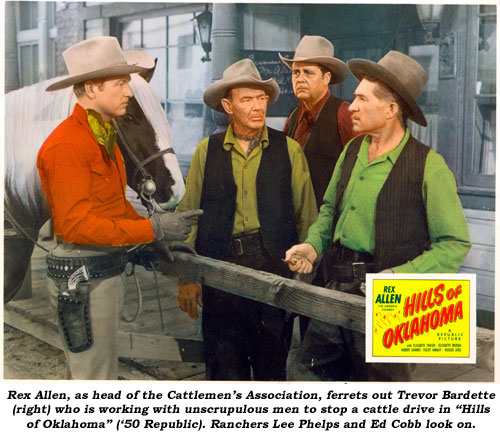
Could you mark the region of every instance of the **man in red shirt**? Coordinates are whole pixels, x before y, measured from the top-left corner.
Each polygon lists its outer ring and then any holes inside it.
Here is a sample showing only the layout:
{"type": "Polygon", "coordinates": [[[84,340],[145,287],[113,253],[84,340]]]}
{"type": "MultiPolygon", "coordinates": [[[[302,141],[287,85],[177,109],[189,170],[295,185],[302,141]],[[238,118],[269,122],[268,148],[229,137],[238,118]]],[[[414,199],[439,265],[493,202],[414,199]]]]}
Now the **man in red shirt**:
{"type": "MultiPolygon", "coordinates": [[[[329,91],[329,85],[342,82],[349,73],[347,66],[341,61],[334,57],[334,47],[326,38],[319,36],[306,36],[302,38],[297,47],[293,59],[287,59],[280,55],[282,62],[292,70],[292,83],[295,96],[300,100],[300,104],[292,112],[287,120],[284,130],[288,136],[293,137],[303,148],[309,167],[318,210],[323,203],[323,197],[332,175],[333,170],[345,144],[353,137],[351,116],[348,110],[349,104],[331,95],[329,91]]],[[[309,319],[300,315],[300,323],[301,335],[305,334],[309,319]]],[[[321,270],[317,270],[313,285],[324,286],[321,270]]]]}
{"type": "Polygon", "coordinates": [[[306,36],[302,38],[297,47],[293,59],[287,59],[280,55],[282,62],[292,70],[292,83],[295,96],[300,100],[299,106],[294,109],[287,120],[284,130],[288,136],[293,137],[303,147],[308,163],[318,208],[323,204],[323,196],[330,180],[337,160],[344,146],[354,135],[352,131],[352,121],[348,110],[349,104],[331,95],[329,91],[329,85],[342,82],[350,72],[343,62],[334,57],[334,47],[326,38],[319,36],[306,36]]]}
{"type": "Polygon", "coordinates": [[[117,337],[124,292],[121,276],[126,262],[125,245],[148,243],[158,240],[170,241],[186,239],[191,227],[191,217],[203,213],[199,211],[189,211],[182,215],[170,213],[156,214],[149,220],[137,214],[125,196],[126,176],[122,156],[116,144],[116,131],[110,123],[112,119],[124,115],[132,93],[129,86],[130,74],[142,71],[141,67],[128,64],[115,37],[97,37],[76,44],[62,53],[70,76],[49,86],[48,91],[58,90],[72,85],[78,101],[71,115],[54,130],[41,147],[37,161],[41,182],[51,208],[58,245],[47,258],[51,302],[58,305],[59,324],[70,374],[73,379],[117,379],[118,359],[117,337]],[[89,283],[72,290],[71,281],[81,266],[87,267],[89,283]]]}

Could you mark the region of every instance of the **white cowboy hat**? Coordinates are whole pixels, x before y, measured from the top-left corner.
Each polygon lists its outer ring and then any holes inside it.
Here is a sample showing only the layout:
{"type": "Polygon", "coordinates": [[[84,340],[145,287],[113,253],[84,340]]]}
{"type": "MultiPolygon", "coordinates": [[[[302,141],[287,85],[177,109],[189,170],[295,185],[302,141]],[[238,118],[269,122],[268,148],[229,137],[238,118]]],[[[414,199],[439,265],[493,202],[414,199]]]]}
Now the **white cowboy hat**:
{"type": "Polygon", "coordinates": [[[407,104],[410,110],[408,118],[423,126],[427,126],[427,122],[423,113],[416,102],[418,98],[421,94],[428,80],[429,76],[422,66],[414,59],[407,55],[397,51],[391,50],[377,63],[368,60],[360,59],[353,59],[348,61],[347,64],[354,76],[360,81],[366,76],[375,78],[381,81],[401,97],[407,104]]]}
{"type": "Polygon", "coordinates": [[[254,63],[249,59],[243,59],[229,66],[223,73],[223,78],[211,84],[206,90],[203,96],[203,100],[208,106],[217,111],[225,113],[220,101],[225,96],[227,91],[233,88],[242,87],[256,87],[263,90],[269,97],[268,106],[272,105],[278,98],[280,90],[278,85],[274,77],[263,81],[254,63]]]}
{"type": "Polygon", "coordinates": [[[331,73],[331,77],[330,84],[342,82],[348,75],[349,71],[344,62],[334,57],[334,47],[332,43],[325,38],[320,36],[313,36],[305,35],[300,41],[296,49],[293,59],[286,59],[280,53],[279,57],[284,64],[291,69],[294,62],[306,62],[320,65],[328,69],[331,73]]]}
{"type": "Polygon", "coordinates": [[[62,53],[64,59],[68,70],[68,77],[52,84],[45,91],[53,91],[65,88],[84,81],[94,79],[129,74],[137,72],[144,72],[148,69],[127,63],[127,61],[117,39],[110,36],[101,36],[82,41],[70,47],[62,53]]]}

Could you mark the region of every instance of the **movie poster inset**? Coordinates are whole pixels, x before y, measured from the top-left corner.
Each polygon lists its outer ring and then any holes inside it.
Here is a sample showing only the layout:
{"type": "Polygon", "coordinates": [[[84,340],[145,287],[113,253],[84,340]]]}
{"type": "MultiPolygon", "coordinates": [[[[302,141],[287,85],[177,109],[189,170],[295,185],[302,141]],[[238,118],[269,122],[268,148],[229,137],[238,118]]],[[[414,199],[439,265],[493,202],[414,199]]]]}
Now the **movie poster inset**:
{"type": "Polygon", "coordinates": [[[475,275],[471,274],[367,274],[366,301],[366,362],[466,363],[474,364],[476,360],[476,338],[475,275]]]}

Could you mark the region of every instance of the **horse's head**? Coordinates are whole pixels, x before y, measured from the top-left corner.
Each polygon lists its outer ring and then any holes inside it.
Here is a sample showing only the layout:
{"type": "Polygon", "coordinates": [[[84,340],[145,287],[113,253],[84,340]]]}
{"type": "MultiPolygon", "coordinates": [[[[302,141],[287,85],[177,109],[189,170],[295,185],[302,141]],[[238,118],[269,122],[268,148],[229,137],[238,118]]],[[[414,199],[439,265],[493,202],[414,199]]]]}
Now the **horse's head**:
{"type": "Polygon", "coordinates": [[[118,132],[118,144],[124,157],[127,173],[127,184],[133,188],[140,196],[144,204],[150,193],[155,202],[156,211],[171,209],[177,205],[184,191],[184,182],[174,152],[170,145],[170,130],[163,109],[146,81],[137,74],[133,74],[130,84],[134,97],[129,100],[126,114],[116,120],[116,124],[118,132]],[[155,185],[154,193],[152,191],[149,179],[153,180],[155,185]]]}
{"type": "Polygon", "coordinates": [[[172,195],[172,188],[174,181],[169,170],[165,165],[157,143],[157,137],[150,123],[135,98],[131,98],[128,105],[126,114],[117,120],[117,126],[120,133],[118,137],[118,144],[125,161],[127,176],[127,184],[133,188],[141,197],[142,202],[146,205],[144,196],[151,194],[155,201],[161,205],[169,202],[172,195]],[[154,181],[155,185],[154,192],[148,189],[149,185],[146,181],[150,179],[154,181]],[[148,162],[148,158],[155,156],[148,162]]]}

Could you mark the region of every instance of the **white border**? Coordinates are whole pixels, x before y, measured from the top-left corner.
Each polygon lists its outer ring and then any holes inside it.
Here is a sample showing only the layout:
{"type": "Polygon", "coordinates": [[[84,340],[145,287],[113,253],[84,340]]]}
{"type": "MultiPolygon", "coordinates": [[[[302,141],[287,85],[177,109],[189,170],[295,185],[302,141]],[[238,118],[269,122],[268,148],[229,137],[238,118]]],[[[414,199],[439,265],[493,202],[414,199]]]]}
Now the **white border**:
{"type": "Polygon", "coordinates": [[[366,320],[365,325],[366,341],[365,339],[366,362],[389,363],[425,363],[432,364],[437,363],[472,364],[476,364],[476,274],[390,274],[392,273],[384,274],[366,274],[366,320]],[[372,355],[373,308],[373,280],[391,280],[395,281],[406,280],[420,280],[466,280],[470,282],[469,303],[469,314],[470,318],[469,331],[469,357],[405,357],[401,356],[397,357],[393,356],[381,357],[372,355]]]}

